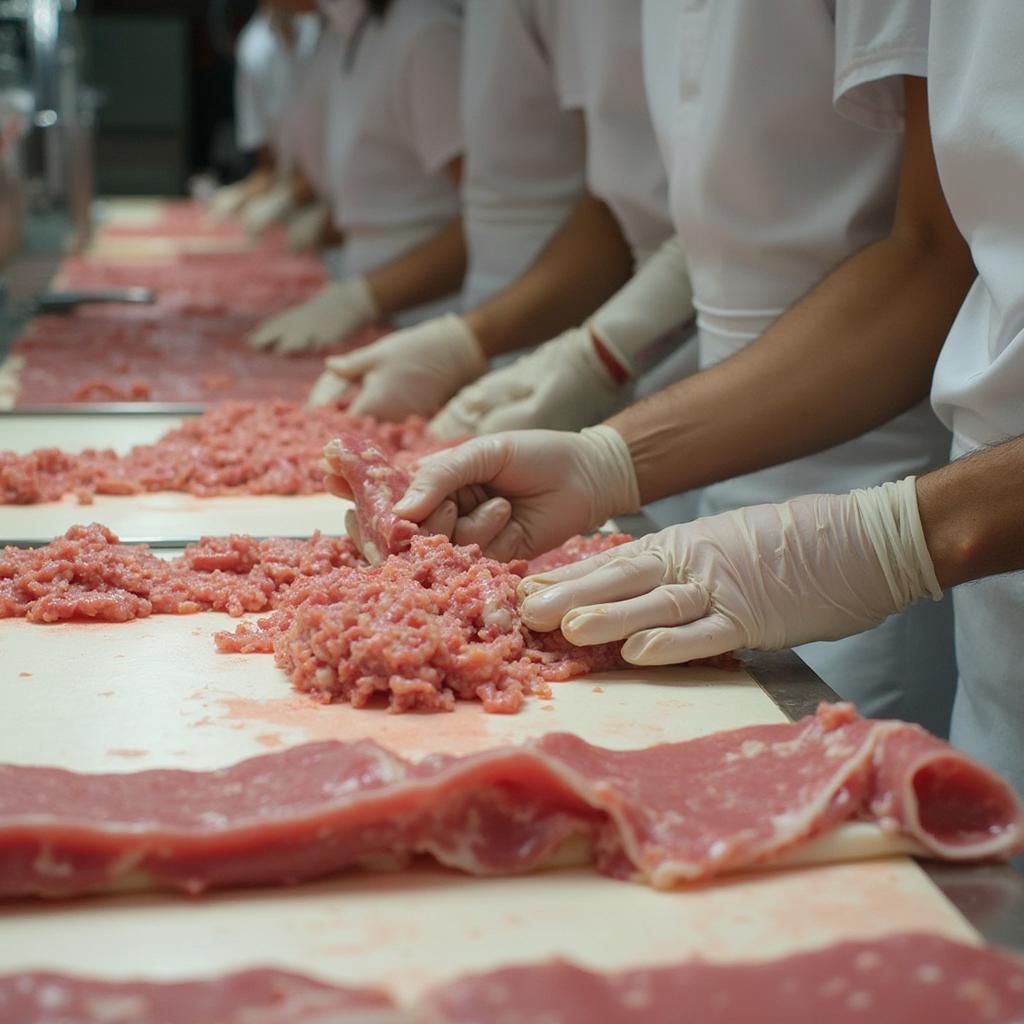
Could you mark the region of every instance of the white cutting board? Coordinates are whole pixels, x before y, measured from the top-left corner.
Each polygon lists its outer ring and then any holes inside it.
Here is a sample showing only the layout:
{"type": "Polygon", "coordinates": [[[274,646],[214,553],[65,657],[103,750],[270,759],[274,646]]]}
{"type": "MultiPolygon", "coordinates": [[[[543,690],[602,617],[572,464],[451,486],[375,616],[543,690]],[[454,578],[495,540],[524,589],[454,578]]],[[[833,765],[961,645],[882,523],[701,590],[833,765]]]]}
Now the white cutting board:
{"type": "Polygon", "coordinates": [[[83,771],[131,771],[147,767],[215,768],[260,753],[313,740],[374,738],[405,755],[418,756],[437,751],[465,753],[558,730],[573,731],[595,744],[626,749],[689,738],[724,728],[785,720],[775,705],[747,674],[698,669],[621,670],[553,685],[553,700],[530,699],[517,715],[486,715],[477,703],[466,702],[450,713],[393,715],[382,709],[354,709],[346,704],[321,705],[293,689],[271,655],[220,654],[211,639],[216,630],[233,629],[239,620],[215,612],[190,616],[156,616],[122,624],[89,623],[31,624],[21,619],[0,620],[0,701],[6,712],[0,734],[0,761],[28,764],[45,763],[83,771]]]}
{"type": "MultiPolygon", "coordinates": [[[[32,505],[0,505],[0,542],[16,539],[47,541],[65,532],[68,527],[77,523],[101,522],[123,538],[193,539],[200,536],[245,533],[256,535],[308,536],[318,529],[327,533],[342,532],[346,503],[326,494],[295,496],[226,496],[205,499],[178,492],[159,492],[130,496],[96,496],[92,504],[82,505],[71,495],[61,501],[32,505]]],[[[151,443],[183,420],[181,416],[143,415],[122,416],[70,415],[0,417],[0,448],[24,453],[40,447],[54,446],[73,451],[109,447],[123,453],[135,445],[151,443]]]]}
{"type": "Polygon", "coordinates": [[[92,504],[80,505],[70,496],[59,502],[22,506],[0,504],[0,543],[14,539],[48,541],[65,532],[72,524],[100,522],[123,538],[193,539],[203,536],[245,533],[257,536],[292,536],[307,537],[317,530],[330,534],[344,533],[344,513],[351,504],[324,493],[304,496],[228,496],[201,498],[179,492],[156,492],[130,496],[96,496],[92,504]]]}
{"type": "MultiPolygon", "coordinates": [[[[977,937],[912,861],[892,860],[736,877],[666,894],[576,868],[508,879],[474,879],[430,865],[387,876],[358,872],[291,889],[236,891],[195,899],[164,895],[91,898],[57,904],[24,901],[5,905],[0,946],[0,972],[44,967],[110,977],[170,978],[213,974],[256,964],[274,964],[344,983],[389,985],[404,999],[412,999],[427,986],[467,972],[560,955],[604,970],[663,963],[697,954],[716,959],[771,956],[836,941],[916,928],[970,940],[977,937]]],[[[782,720],[780,711],[746,674],[678,669],[607,674],[556,685],[551,701],[531,700],[519,716],[490,716],[468,703],[452,714],[408,715],[317,705],[293,691],[269,655],[218,655],[209,635],[235,622],[225,615],[160,616],[125,624],[32,625],[20,620],[0,620],[0,760],[89,770],[128,771],[154,766],[209,768],[306,740],[372,736],[407,756],[435,750],[465,752],[557,729],[569,729],[596,743],[623,748],[681,739],[722,728],[782,720]]]]}

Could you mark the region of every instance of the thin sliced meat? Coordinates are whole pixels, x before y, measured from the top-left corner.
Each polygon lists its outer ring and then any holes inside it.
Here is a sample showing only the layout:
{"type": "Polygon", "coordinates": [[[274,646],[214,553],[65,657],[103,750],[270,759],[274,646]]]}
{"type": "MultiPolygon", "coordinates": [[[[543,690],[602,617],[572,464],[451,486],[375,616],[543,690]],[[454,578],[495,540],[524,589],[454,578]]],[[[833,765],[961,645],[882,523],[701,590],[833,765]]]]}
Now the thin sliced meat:
{"type": "Polygon", "coordinates": [[[374,546],[376,557],[373,561],[407,550],[413,536],[423,535],[424,531],[416,524],[395,514],[392,507],[406,492],[410,481],[409,472],[393,464],[383,450],[367,438],[341,432],[325,449],[325,454],[333,470],[344,478],[352,492],[364,553],[367,544],[374,546]]]}
{"type": "Polygon", "coordinates": [[[1022,848],[1022,809],[1009,786],[991,771],[909,724],[862,719],[850,705],[838,705],[795,723],[752,727],[635,751],[607,751],[564,733],[460,758],[435,756],[414,764],[370,741],[316,743],[258,757],[215,772],[156,771],[90,775],[43,767],[0,766],[0,896],[66,896],[133,883],[196,892],[229,885],[290,884],[356,865],[405,862],[423,852],[452,867],[482,875],[530,871],[572,856],[590,860],[607,874],[665,887],[763,863],[848,821],[875,820],[888,830],[908,832],[935,856],[960,860],[1008,856],[1022,848]],[[931,786],[935,764],[943,764],[943,786],[931,786]]]}
{"type": "Polygon", "coordinates": [[[193,980],[172,982],[106,981],[48,972],[37,972],[0,976],[0,1024],[396,1024],[405,1019],[398,1015],[389,996],[380,990],[335,987],[294,973],[272,969],[252,969],[208,980],[193,980]]]}
{"type": "Polygon", "coordinates": [[[759,962],[713,963],[694,961],[673,966],[602,975],[564,962],[509,968],[460,979],[429,994],[417,1007],[420,1024],[659,1024],[861,1024],[866,1021],[894,1024],[1016,1024],[1024,1019],[1024,960],[995,949],[962,944],[935,935],[906,933],[869,941],[839,943],[823,949],[759,962]]]}

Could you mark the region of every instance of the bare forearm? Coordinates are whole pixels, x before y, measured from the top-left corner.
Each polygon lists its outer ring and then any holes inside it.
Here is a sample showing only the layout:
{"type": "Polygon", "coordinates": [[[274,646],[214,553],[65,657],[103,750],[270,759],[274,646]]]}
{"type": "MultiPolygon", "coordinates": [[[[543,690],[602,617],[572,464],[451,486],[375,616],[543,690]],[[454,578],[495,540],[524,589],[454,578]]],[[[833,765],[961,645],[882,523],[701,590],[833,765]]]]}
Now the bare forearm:
{"type": "Polygon", "coordinates": [[[1024,569],[1024,438],[1018,438],[991,449],[976,453],[917,480],[918,503],[926,541],[940,584],[945,588],[986,576],[1024,569]]]}
{"type": "Polygon", "coordinates": [[[505,290],[465,315],[466,321],[488,355],[494,355],[537,344],[584,320],[629,279],[633,268],[632,252],[614,216],[605,203],[588,194],[580,202],[562,227],[530,268],[505,290]]]}
{"type": "Polygon", "coordinates": [[[893,418],[927,395],[935,359],[974,273],[964,245],[957,252],[945,245],[930,249],[891,236],[854,256],[784,315],[764,335],[738,354],[623,411],[609,421],[625,438],[633,455],[644,502],[814,453],[857,436],[893,418]]]}
{"type": "Polygon", "coordinates": [[[401,311],[451,294],[459,289],[466,269],[466,251],[461,221],[455,221],[443,228],[429,240],[415,247],[389,263],[367,274],[367,281],[383,316],[389,316],[401,311]]]}

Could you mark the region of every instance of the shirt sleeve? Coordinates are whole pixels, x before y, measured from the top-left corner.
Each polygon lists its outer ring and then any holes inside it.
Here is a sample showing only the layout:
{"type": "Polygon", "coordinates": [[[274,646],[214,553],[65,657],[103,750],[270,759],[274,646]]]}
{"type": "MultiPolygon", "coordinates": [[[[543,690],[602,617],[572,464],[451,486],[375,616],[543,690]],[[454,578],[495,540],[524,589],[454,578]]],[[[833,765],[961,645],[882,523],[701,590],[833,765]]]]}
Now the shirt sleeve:
{"type": "Polygon", "coordinates": [[[459,91],[461,56],[461,31],[457,24],[437,23],[426,27],[416,34],[405,54],[401,102],[403,119],[423,169],[428,173],[435,173],[463,152],[459,91]]]}
{"type": "Polygon", "coordinates": [[[835,72],[833,98],[836,111],[865,127],[885,131],[901,131],[904,125],[903,76],[926,77],[930,4],[930,0],[835,0],[835,72]]]}

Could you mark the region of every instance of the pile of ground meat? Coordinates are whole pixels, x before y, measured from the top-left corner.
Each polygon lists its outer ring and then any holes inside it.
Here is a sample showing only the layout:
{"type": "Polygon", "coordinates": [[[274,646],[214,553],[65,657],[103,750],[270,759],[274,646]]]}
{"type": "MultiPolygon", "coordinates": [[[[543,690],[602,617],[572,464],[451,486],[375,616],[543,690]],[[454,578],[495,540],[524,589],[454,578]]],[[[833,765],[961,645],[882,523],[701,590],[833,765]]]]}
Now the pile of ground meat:
{"type": "Polygon", "coordinates": [[[323,491],[323,446],[339,433],[353,432],[367,437],[392,457],[410,460],[444,446],[427,434],[423,418],[411,417],[399,424],[383,423],[334,408],[311,409],[295,403],[274,401],[255,403],[223,402],[197,417],[189,418],[152,445],[138,446],[122,457],[112,450],[89,449],[74,455],[55,448],[38,449],[26,455],[0,451],[0,504],[26,504],[58,500],[66,494],[75,494],[81,503],[88,503],[95,494],[129,494],[157,491],[183,491],[202,497],[233,494],[307,494],[323,491]]]}
{"type": "Polygon", "coordinates": [[[0,617],[24,617],[33,622],[51,622],[80,618],[120,622],[155,614],[184,614],[202,611],[222,611],[235,616],[272,609],[291,585],[307,577],[320,577],[339,567],[364,564],[350,539],[315,535],[307,541],[276,538],[259,540],[246,536],[207,538],[186,548],[181,558],[162,560],[143,545],[121,545],[112,531],[96,523],[71,527],[65,535],[44,546],[30,549],[8,547],[0,551],[0,617]]]}
{"type": "MultiPolygon", "coordinates": [[[[619,643],[578,649],[559,633],[537,634],[521,624],[515,587],[532,566],[524,561],[506,564],[482,557],[477,546],[454,546],[445,537],[414,537],[410,549],[372,568],[363,562],[350,539],[316,536],[304,541],[239,537],[205,538],[172,562],[160,559],[143,546],[122,546],[105,526],[76,526],[47,546],[35,549],[6,548],[0,555],[0,617],[23,616],[36,623],[84,617],[117,622],[159,613],[176,615],[210,609],[235,615],[270,610],[268,617],[215,636],[219,650],[237,653],[272,652],[295,686],[322,701],[347,701],[362,707],[375,697],[385,699],[392,710],[450,710],[457,699],[479,699],[488,712],[515,712],[528,694],[550,695],[549,683],[620,665],[619,643]]],[[[630,539],[623,534],[570,540],[561,559],[544,556],[546,563],[572,561],[572,553],[595,553],[630,539]]]]}
{"type": "Polygon", "coordinates": [[[296,687],[325,702],[343,700],[361,708],[377,695],[387,698],[390,710],[452,710],[456,699],[479,699],[488,712],[517,712],[527,694],[550,696],[548,683],[621,665],[620,643],[579,649],[559,634],[538,634],[526,628],[519,617],[516,587],[529,568],[525,562],[506,564],[481,556],[478,546],[454,546],[444,536],[414,537],[406,552],[390,556],[380,566],[337,569],[319,578],[304,580],[288,592],[277,611],[257,623],[242,623],[234,633],[216,634],[218,648],[231,652],[273,651],[277,664],[286,671],[296,687]]]}

